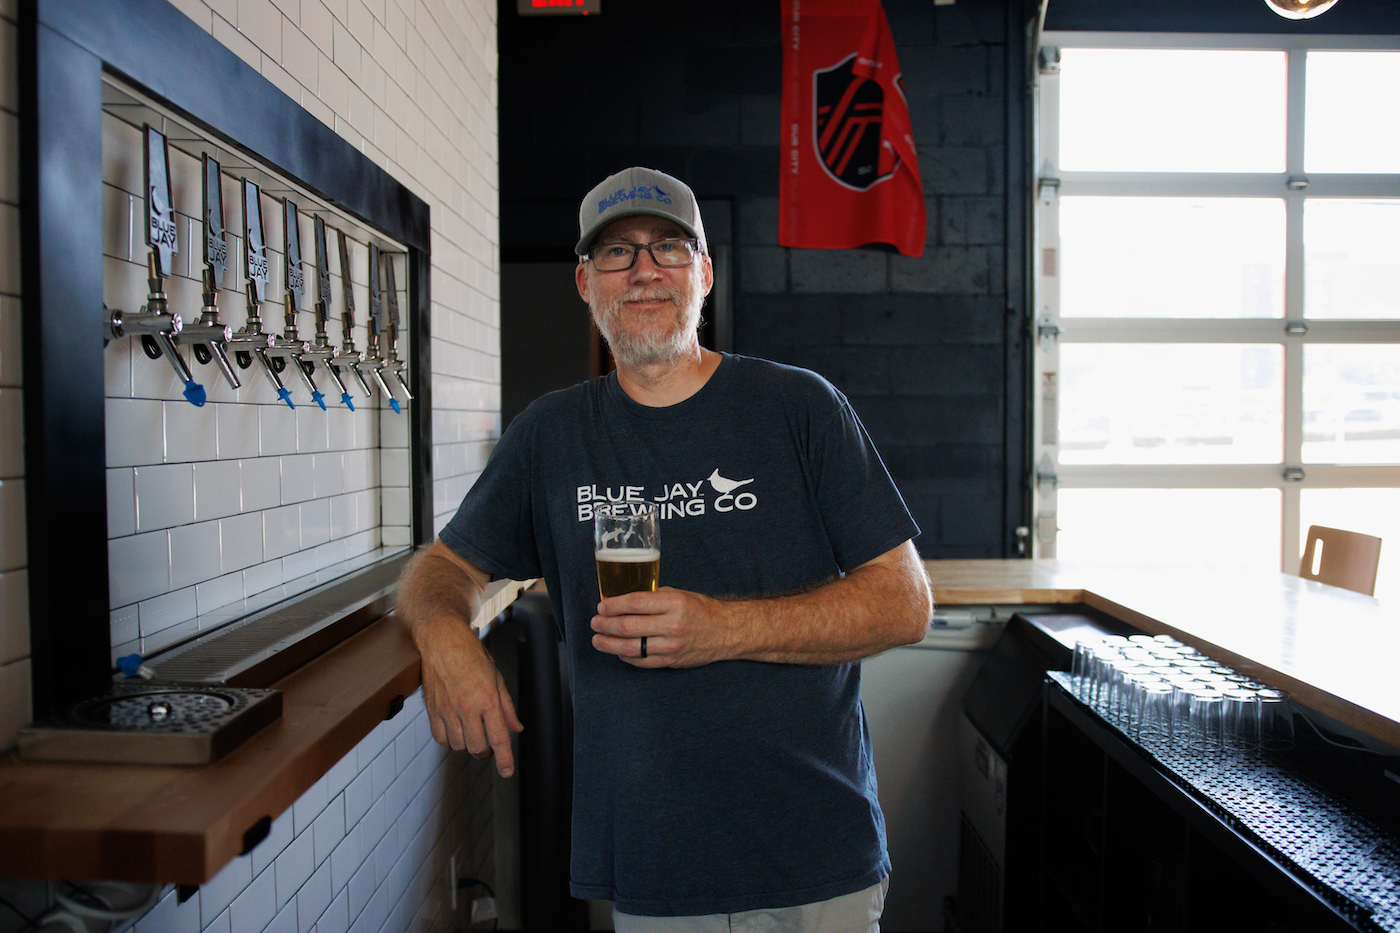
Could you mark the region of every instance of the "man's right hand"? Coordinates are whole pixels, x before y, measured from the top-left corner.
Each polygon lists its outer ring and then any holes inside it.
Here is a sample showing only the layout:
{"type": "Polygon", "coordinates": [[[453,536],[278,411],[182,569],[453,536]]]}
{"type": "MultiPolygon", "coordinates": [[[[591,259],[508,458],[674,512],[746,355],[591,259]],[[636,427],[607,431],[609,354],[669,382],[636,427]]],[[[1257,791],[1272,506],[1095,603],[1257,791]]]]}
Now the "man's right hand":
{"type": "Polygon", "coordinates": [[[512,775],[514,767],[510,733],[523,730],[502,676],[477,636],[468,625],[448,616],[417,625],[414,633],[422,658],[422,678],[424,697],[434,740],[455,750],[465,749],[475,758],[494,755],[497,769],[504,778],[512,775]]]}
{"type": "Polygon", "coordinates": [[[514,772],[510,733],[523,731],[504,680],[470,624],[489,576],[437,540],[411,562],[400,579],[397,614],[419,649],[424,698],[434,740],[455,750],[465,749],[476,758],[495,756],[498,773],[507,778],[514,772]]]}

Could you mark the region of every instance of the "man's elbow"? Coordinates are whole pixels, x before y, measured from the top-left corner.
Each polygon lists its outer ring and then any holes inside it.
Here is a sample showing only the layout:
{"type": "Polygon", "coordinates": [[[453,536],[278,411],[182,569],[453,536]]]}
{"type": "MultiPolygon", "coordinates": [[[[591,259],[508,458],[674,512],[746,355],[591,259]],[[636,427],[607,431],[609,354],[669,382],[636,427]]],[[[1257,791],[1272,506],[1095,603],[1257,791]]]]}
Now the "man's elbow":
{"type": "Polygon", "coordinates": [[[933,605],[931,597],[917,601],[907,614],[905,620],[906,624],[902,627],[900,644],[912,644],[920,642],[927,635],[932,617],[933,605]]]}
{"type": "Polygon", "coordinates": [[[913,644],[922,640],[926,635],[932,620],[934,603],[930,582],[921,565],[911,584],[910,603],[906,618],[906,624],[901,644],[913,644]]]}

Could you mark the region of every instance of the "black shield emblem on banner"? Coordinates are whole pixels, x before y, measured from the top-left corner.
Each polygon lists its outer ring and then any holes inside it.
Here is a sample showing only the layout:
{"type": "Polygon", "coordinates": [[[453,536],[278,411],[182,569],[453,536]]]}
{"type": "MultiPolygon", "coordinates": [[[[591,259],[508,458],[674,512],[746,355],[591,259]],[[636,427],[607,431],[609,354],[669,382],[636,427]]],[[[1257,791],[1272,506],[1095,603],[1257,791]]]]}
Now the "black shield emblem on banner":
{"type": "Polygon", "coordinates": [[[833,68],[814,71],[815,142],[820,161],[830,176],[839,183],[858,190],[866,190],[882,178],[878,171],[881,148],[884,92],[878,82],[852,73],[856,55],[852,54],[833,68]]]}

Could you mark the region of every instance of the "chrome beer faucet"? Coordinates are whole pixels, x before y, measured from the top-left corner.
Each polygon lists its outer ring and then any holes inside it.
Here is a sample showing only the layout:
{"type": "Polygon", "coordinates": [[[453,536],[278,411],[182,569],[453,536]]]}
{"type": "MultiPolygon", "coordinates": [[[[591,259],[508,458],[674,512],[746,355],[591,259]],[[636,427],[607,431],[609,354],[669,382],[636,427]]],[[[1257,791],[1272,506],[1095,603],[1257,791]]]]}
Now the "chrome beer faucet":
{"type": "Polygon", "coordinates": [[[204,388],[194,381],[187,365],[176,349],[174,338],[184,329],[180,314],[170,312],[162,280],[171,275],[171,259],[178,251],[177,230],[170,191],[166,136],[145,124],[143,136],[144,173],[147,213],[145,241],[149,248],[147,267],[149,292],[146,304],[136,313],[104,308],[104,336],[106,340],[139,335],[145,353],[152,359],[166,358],[183,384],[183,396],[195,406],[203,406],[207,399],[204,388]]]}
{"type": "Polygon", "coordinates": [[[390,374],[407,401],[413,401],[413,396],[405,380],[406,363],[398,358],[397,349],[400,319],[394,268],[394,255],[386,252],[383,256],[385,266],[387,306],[388,308],[388,327],[385,331],[388,355],[382,370],[390,374]]]}
{"type": "MultiPolygon", "coordinates": [[[[322,364],[340,392],[341,401],[353,412],[354,408],[351,396],[340,377],[340,371],[336,364],[338,353],[330,344],[326,330],[331,296],[331,285],[325,221],[318,215],[314,219],[315,257],[318,281],[318,296],[314,306],[316,332],[310,348],[302,356],[303,364],[314,367],[316,363],[322,364]]],[[[353,367],[353,360],[347,364],[353,367]]]]}
{"type": "Polygon", "coordinates": [[[274,363],[269,355],[275,338],[263,330],[259,308],[264,299],[268,276],[268,267],[258,186],[245,178],[241,182],[242,188],[244,237],[243,248],[247,281],[245,295],[247,318],[245,325],[230,338],[229,346],[235,350],[235,358],[240,368],[247,369],[256,359],[272,384],[278,397],[291,408],[295,407],[274,363]]]}
{"type": "Polygon", "coordinates": [[[228,358],[225,348],[232,336],[232,329],[221,322],[217,302],[218,291],[222,288],[228,258],[223,213],[220,165],[206,153],[202,160],[204,230],[203,259],[203,306],[199,323],[184,326],[179,341],[189,344],[194,356],[202,365],[214,361],[231,388],[237,389],[242,385],[228,358]]]}
{"type": "Polygon", "coordinates": [[[315,401],[322,410],[326,410],[325,398],[313,381],[314,362],[304,359],[311,345],[298,337],[297,316],[302,310],[305,287],[305,273],[302,267],[297,207],[290,199],[283,199],[284,254],[285,258],[284,295],[284,332],[282,337],[275,339],[268,351],[275,367],[280,359],[284,366],[290,364],[302,378],[315,401]]]}
{"type": "Polygon", "coordinates": [[[363,362],[363,356],[355,347],[353,334],[355,309],[352,278],[347,239],[343,231],[338,231],[338,249],[342,279],[343,306],[342,321],[342,345],[338,354],[331,359],[331,366],[338,373],[350,373],[360,385],[366,396],[372,398],[373,392],[359,368],[359,364],[363,362]]]}
{"type": "Polygon", "coordinates": [[[360,363],[356,365],[357,372],[370,377],[396,413],[401,413],[401,405],[381,375],[385,362],[380,352],[379,341],[379,322],[382,316],[382,295],[380,279],[379,249],[372,243],[368,246],[369,256],[369,311],[367,315],[367,348],[360,363]]]}

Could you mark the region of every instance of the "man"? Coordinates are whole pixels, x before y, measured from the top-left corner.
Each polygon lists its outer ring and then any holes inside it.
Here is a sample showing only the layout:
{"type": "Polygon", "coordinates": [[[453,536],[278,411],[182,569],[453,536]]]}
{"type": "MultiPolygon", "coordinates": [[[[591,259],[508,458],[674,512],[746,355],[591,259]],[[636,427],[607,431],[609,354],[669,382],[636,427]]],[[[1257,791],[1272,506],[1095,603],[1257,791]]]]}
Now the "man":
{"type": "Polygon", "coordinates": [[[478,756],[493,755],[502,776],[513,772],[510,732],[523,729],[500,675],[467,624],[490,577],[544,578],[565,638],[572,678],[575,731],[571,889],[575,897],[613,900],[618,931],[730,930],[732,922],[757,921],[762,929],[844,932],[877,930],[889,869],[866,723],[859,699],[859,658],[923,637],[933,608],[928,581],[910,540],[918,531],[845,397],[813,373],[700,348],[696,326],[713,274],[697,203],[686,185],[655,170],[633,167],[604,180],[581,204],[576,282],[617,362],[616,373],[540,399],[510,425],[482,475],[438,540],[405,572],[398,609],[422,654],[424,694],[435,740],[478,756]],[[661,589],[599,600],[593,553],[592,514],[640,498],[661,507],[661,589]]]}

